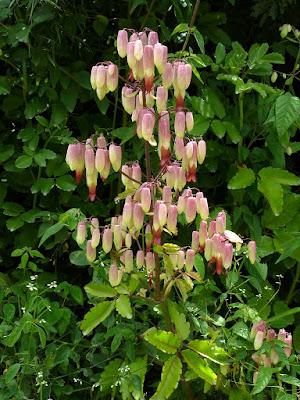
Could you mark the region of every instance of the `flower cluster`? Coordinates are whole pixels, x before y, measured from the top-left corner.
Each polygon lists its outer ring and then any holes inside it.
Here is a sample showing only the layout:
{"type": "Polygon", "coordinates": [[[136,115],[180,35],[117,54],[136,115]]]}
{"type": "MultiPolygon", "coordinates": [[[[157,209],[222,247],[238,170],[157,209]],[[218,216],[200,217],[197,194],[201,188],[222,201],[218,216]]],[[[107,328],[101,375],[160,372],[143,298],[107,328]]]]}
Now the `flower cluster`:
{"type": "MultiPolygon", "coordinates": [[[[254,349],[257,351],[262,347],[264,342],[271,343],[270,349],[267,354],[263,353],[258,354],[258,353],[253,354],[252,358],[258,366],[261,365],[268,367],[274,366],[279,362],[279,357],[274,347],[276,344],[278,345],[278,340],[286,344],[286,346],[282,346],[286,357],[290,357],[292,348],[292,335],[284,330],[286,329],[280,329],[277,335],[274,329],[268,329],[264,320],[260,320],[259,324],[254,324],[251,331],[250,339],[254,340],[254,349]],[[275,341],[277,338],[277,343],[275,341]]],[[[254,371],[253,382],[255,383],[257,379],[258,371],[254,371]]]]}
{"type": "Polygon", "coordinates": [[[94,201],[96,197],[96,190],[98,175],[99,174],[104,182],[110,173],[111,165],[115,172],[119,170],[121,166],[122,154],[121,146],[115,145],[113,142],[107,145],[106,140],[103,136],[97,137],[97,143],[95,146],[94,143],[93,138],[89,138],[85,143],[69,144],[66,156],[66,161],[69,166],[71,171],[76,171],[76,179],[77,185],[80,181],[85,167],[86,170],[86,182],[89,189],[89,197],[91,201],[94,201]]]}

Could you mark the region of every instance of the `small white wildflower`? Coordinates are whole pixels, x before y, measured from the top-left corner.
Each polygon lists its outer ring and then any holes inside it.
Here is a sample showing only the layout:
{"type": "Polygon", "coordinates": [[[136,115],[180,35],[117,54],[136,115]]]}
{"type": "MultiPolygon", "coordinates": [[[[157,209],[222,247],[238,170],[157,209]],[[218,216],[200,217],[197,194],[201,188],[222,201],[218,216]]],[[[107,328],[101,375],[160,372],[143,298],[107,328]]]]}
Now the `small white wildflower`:
{"type": "Polygon", "coordinates": [[[39,378],[43,378],[43,372],[38,372],[37,375],[39,378]]]}
{"type": "Polygon", "coordinates": [[[261,298],[263,296],[261,294],[257,294],[256,297],[261,298]]]}
{"type": "Polygon", "coordinates": [[[25,307],[21,307],[22,312],[25,313],[25,307]]]}
{"type": "Polygon", "coordinates": [[[52,282],[46,285],[50,288],[56,288],[57,286],[57,282],[56,281],[52,281],[52,282]]]}
{"type": "Polygon", "coordinates": [[[30,276],[30,278],[33,282],[34,281],[37,279],[38,275],[32,275],[34,276],[30,276]]]}
{"type": "Polygon", "coordinates": [[[36,288],[32,283],[29,283],[25,286],[31,291],[37,290],[37,286],[36,288]]]}
{"type": "Polygon", "coordinates": [[[51,306],[47,306],[47,310],[50,312],[52,312],[51,306]]]}
{"type": "Polygon", "coordinates": [[[275,283],[280,285],[282,283],[280,281],[276,281],[275,283]]]}
{"type": "Polygon", "coordinates": [[[45,319],[42,319],[38,322],[41,323],[46,323],[45,319]]]}
{"type": "Polygon", "coordinates": [[[285,277],[281,274],[279,274],[275,276],[278,277],[276,278],[282,279],[285,277]]]}
{"type": "Polygon", "coordinates": [[[44,380],[41,382],[41,385],[48,386],[48,382],[44,380]]]}

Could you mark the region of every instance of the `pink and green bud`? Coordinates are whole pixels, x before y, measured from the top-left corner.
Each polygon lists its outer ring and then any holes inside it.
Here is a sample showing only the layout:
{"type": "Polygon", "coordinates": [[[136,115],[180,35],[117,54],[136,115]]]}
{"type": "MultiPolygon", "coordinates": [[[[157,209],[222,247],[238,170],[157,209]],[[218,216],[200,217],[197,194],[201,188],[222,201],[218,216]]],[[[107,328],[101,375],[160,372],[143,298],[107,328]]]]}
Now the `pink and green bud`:
{"type": "Polygon", "coordinates": [[[131,180],[129,177],[131,177],[132,173],[132,170],[128,165],[124,164],[123,166],[122,164],[121,172],[122,170],[121,178],[123,185],[127,187],[128,186],[129,186],[132,181],[131,180]],[[127,175],[124,175],[125,174],[127,175]]]}
{"type": "Polygon", "coordinates": [[[285,340],[287,335],[287,331],[286,333],[285,329],[280,329],[278,335],[278,340],[286,341],[285,340]]]}
{"type": "Polygon", "coordinates": [[[115,146],[114,151],[116,154],[116,158],[114,162],[111,162],[113,168],[115,172],[119,171],[121,166],[122,160],[122,150],[121,146],[115,146]]]}
{"type": "Polygon", "coordinates": [[[96,197],[96,191],[97,183],[98,173],[95,168],[93,174],[86,174],[86,182],[87,186],[89,189],[89,195],[90,201],[94,201],[96,197]]]}
{"type": "Polygon", "coordinates": [[[96,93],[99,100],[102,101],[108,92],[106,84],[104,85],[100,88],[97,86],[96,93]]]}
{"type": "Polygon", "coordinates": [[[214,237],[213,236],[216,232],[216,222],[217,221],[213,220],[209,223],[208,236],[210,238],[214,237]]]}
{"type": "Polygon", "coordinates": [[[142,138],[143,136],[144,140],[149,141],[151,138],[153,134],[153,131],[155,123],[155,118],[153,114],[149,112],[145,114],[144,115],[142,121],[142,138]]]}
{"type": "Polygon", "coordinates": [[[127,248],[131,248],[132,244],[132,237],[130,233],[126,233],[125,240],[125,245],[127,248]]]}
{"type": "Polygon", "coordinates": [[[135,229],[139,232],[142,227],[144,222],[144,213],[141,204],[137,203],[134,205],[133,214],[133,221],[135,229]]]}
{"type": "Polygon", "coordinates": [[[164,186],[163,191],[162,199],[163,201],[166,205],[167,209],[169,209],[169,207],[172,203],[172,191],[170,186],[164,186]]]}
{"type": "Polygon", "coordinates": [[[102,89],[100,88],[106,87],[107,72],[107,68],[103,65],[99,65],[97,69],[97,73],[96,82],[97,89],[102,89]]]}
{"type": "Polygon", "coordinates": [[[197,208],[196,198],[194,197],[189,197],[187,198],[185,214],[187,223],[191,223],[196,218],[197,208]]]}
{"type": "Polygon", "coordinates": [[[178,214],[182,214],[185,210],[186,204],[186,198],[183,196],[179,196],[177,203],[177,206],[178,214]]]}
{"type": "Polygon", "coordinates": [[[158,231],[161,227],[159,220],[159,207],[163,202],[161,200],[157,200],[154,205],[154,211],[153,222],[153,226],[155,231],[158,231]]]}
{"type": "Polygon", "coordinates": [[[86,222],[84,221],[80,221],[77,226],[77,230],[76,241],[79,246],[83,244],[85,240],[86,234],[86,222]]]}
{"type": "Polygon", "coordinates": [[[98,218],[92,218],[90,226],[91,234],[93,233],[94,229],[98,229],[99,227],[99,222],[98,218]]]}
{"type": "Polygon", "coordinates": [[[144,266],[145,261],[144,252],[142,250],[138,250],[136,254],[136,266],[139,270],[140,269],[144,266]]]}
{"type": "Polygon", "coordinates": [[[145,74],[145,75],[149,77],[153,77],[154,75],[154,57],[153,46],[149,45],[146,45],[144,49],[143,63],[145,74]]]}
{"type": "Polygon", "coordinates": [[[97,86],[97,71],[98,67],[97,66],[93,66],[91,70],[90,82],[93,90],[95,90],[97,86]]]}
{"type": "Polygon", "coordinates": [[[157,89],[156,96],[156,104],[158,113],[160,113],[165,110],[167,109],[168,92],[163,86],[159,86],[157,89]]]}
{"type": "Polygon", "coordinates": [[[113,237],[114,245],[117,251],[119,251],[122,247],[122,229],[120,225],[115,225],[113,233],[113,237]]]}
{"type": "Polygon", "coordinates": [[[223,246],[223,251],[222,255],[223,265],[225,269],[229,269],[231,267],[233,256],[233,247],[231,243],[225,243],[224,248],[223,246]]]}
{"type": "Polygon", "coordinates": [[[256,259],[256,242],[254,241],[250,241],[248,244],[248,253],[249,261],[252,263],[250,264],[254,264],[256,259]]]}
{"type": "Polygon", "coordinates": [[[191,76],[190,65],[181,63],[180,65],[179,63],[177,70],[177,74],[176,85],[179,91],[184,91],[189,85],[191,80],[191,76]]]}
{"type": "Polygon", "coordinates": [[[176,112],[175,119],[175,123],[174,127],[176,136],[179,138],[183,139],[185,135],[185,116],[184,112],[180,111],[178,112],[176,112]]]}
{"type": "Polygon", "coordinates": [[[186,251],[185,268],[187,272],[191,272],[193,268],[194,265],[195,251],[191,249],[189,249],[186,251]]]}
{"type": "Polygon", "coordinates": [[[279,360],[279,356],[278,355],[274,349],[271,349],[271,363],[275,365],[277,364],[279,360]]]}
{"type": "Polygon", "coordinates": [[[264,339],[264,332],[260,330],[258,330],[255,337],[254,344],[254,349],[256,350],[260,349],[263,343],[264,339]]]}
{"type": "Polygon", "coordinates": [[[140,31],[142,32],[139,32],[138,36],[139,38],[142,42],[145,47],[148,43],[147,34],[145,31],[140,31]]]}
{"type": "Polygon", "coordinates": [[[185,64],[185,69],[184,73],[185,81],[185,88],[186,90],[189,86],[191,82],[192,76],[192,68],[190,64],[185,64]]]}
{"type": "Polygon", "coordinates": [[[95,166],[95,161],[94,150],[92,149],[88,149],[90,150],[85,150],[85,158],[86,174],[91,176],[94,174],[95,166]]]}
{"type": "Polygon", "coordinates": [[[168,165],[166,175],[165,173],[166,184],[172,188],[174,188],[175,178],[175,171],[174,166],[169,166],[168,165]]]}
{"type": "Polygon", "coordinates": [[[170,205],[169,207],[167,221],[167,227],[170,232],[175,233],[177,225],[177,218],[178,214],[177,207],[176,205],[170,205]]]}
{"type": "Polygon", "coordinates": [[[150,224],[146,224],[145,232],[146,238],[145,237],[146,250],[149,251],[151,247],[152,239],[152,233],[150,224]]]}
{"type": "Polygon", "coordinates": [[[162,75],[162,82],[163,86],[167,91],[172,84],[173,80],[173,68],[171,63],[167,63],[164,71],[162,75]]]}
{"type": "Polygon", "coordinates": [[[86,253],[87,260],[90,262],[93,262],[96,258],[96,248],[93,248],[92,245],[92,240],[88,240],[87,242],[86,253]]]}
{"type": "Polygon", "coordinates": [[[285,347],[283,348],[285,353],[287,357],[290,357],[291,353],[292,341],[292,336],[291,334],[287,334],[287,336],[285,340],[284,340],[287,345],[291,347],[285,347]]]}
{"type": "Polygon", "coordinates": [[[134,203],[132,202],[130,203],[125,203],[123,207],[123,222],[125,225],[126,226],[130,226],[130,221],[132,220],[133,216],[133,211],[134,203]]]}
{"type": "Polygon", "coordinates": [[[200,214],[200,199],[204,197],[204,196],[202,192],[197,192],[196,194],[197,210],[197,214],[200,214]]]}
{"type": "Polygon", "coordinates": [[[111,229],[113,233],[114,231],[115,225],[119,224],[118,223],[118,218],[115,216],[111,218],[111,229]]]}
{"type": "Polygon", "coordinates": [[[192,241],[191,245],[192,251],[193,249],[196,253],[199,249],[199,242],[200,244],[199,240],[200,240],[199,238],[200,236],[198,231],[193,231],[192,234],[192,241]]]}
{"type": "Polygon", "coordinates": [[[184,142],[182,138],[175,137],[175,143],[174,147],[175,155],[177,159],[177,160],[181,160],[183,158],[184,152],[184,142]]]}
{"type": "Polygon", "coordinates": [[[157,32],[153,31],[150,31],[148,35],[148,45],[154,46],[155,44],[159,42],[159,38],[157,32]]]}
{"type": "Polygon", "coordinates": [[[188,131],[189,132],[193,129],[194,125],[194,121],[192,112],[187,112],[186,115],[186,128],[188,131]]]}
{"type": "Polygon", "coordinates": [[[117,65],[113,64],[111,64],[108,66],[107,75],[107,83],[106,81],[107,86],[107,90],[112,92],[115,91],[118,85],[118,69],[117,65]]]}
{"type": "Polygon", "coordinates": [[[136,61],[135,54],[135,42],[131,41],[127,43],[127,62],[130,68],[133,69],[135,66],[137,59],[136,61]]]}
{"type": "Polygon", "coordinates": [[[107,144],[106,141],[105,137],[101,136],[100,135],[97,139],[97,147],[100,149],[106,149],[107,144]]]}
{"type": "Polygon", "coordinates": [[[105,166],[105,150],[101,148],[99,149],[97,149],[95,159],[95,167],[99,174],[102,174],[103,171],[105,166]]]}
{"type": "Polygon", "coordinates": [[[109,271],[109,281],[112,287],[117,286],[120,284],[122,277],[122,271],[119,271],[116,265],[117,264],[111,264],[109,271]]]}
{"type": "Polygon", "coordinates": [[[254,324],[251,329],[250,335],[250,339],[253,340],[255,337],[259,327],[259,325],[255,324],[254,324]]]}
{"type": "Polygon", "coordinates": [[[212,248],[213,240],[209,238],[206,241],[205,245],[204,254],[205,259],[208,261],[212,258],[212,248]]]}
{"type": "Polygon", "coordinates": [[[162,227],[166,224],[167,220],[167,208],[165,204],[163,203],[162,202],[159,206],[158,211],[158,219],[160,226],[161,227],[162,227]]]}
{"type": "Polygon", "coordinates": [[[147,252],[146,257],[146,265],[147,271],[148,273],[154,271],[155,266],[155,262],[154,255],[151,251],[147,252]]]}
{"type": "Polygon", "coordinates": [[[136,182],[132,181],[134,189],[138,189],[140,186],[141,185],[137,182],[141,182],[142,176],[140,165],[138,163],[134,163],[132,167],[132,178],[136,180],[134,181],[138,181],[136,182]]]}
{"type": "Polygon", "coordinates": [[[133,270],[133,254],[132,250],[126,250],[124,254],[125,255],[124,259],[125,269],[127,273],[131,273],[133,270]]]}
{"type": "Polygon", "coordinates": [[[258,375],[258,371],[255,371],[253,374],[253,384],[255,385],[257,381],[258,375]]]}
{"type": "Polygon", "coordinates": [[[222,240],[221,235],[216,233],[213,237],[212,240],[212,253],[213,257],[218,258],[219,258],[222,256],[223,250],[223,244],[221,240],[222,240]]]}
{"type": "Polygon", "coordinates": [[[223,233],[226,227],[226,222],[223,217],[217,217],[216,220],[216,232],[221,233],[223,233]]]}
{"type": "Polygon", "coordinates": [[[133,89],[126,87],[128,86],[123,86],[121,94],[122,102],[123,107],[126,112],[131,115],[134,112],[136,100],[135,97],[136,97],[136,93],[133,89]]]}
{"type": "Polygon", "coordinates": [[[199,201],[199,207],[200,215],[202,220],[207,220],[207,219],[209,215],[208,203],[206,198],[200,198],[199,201]]]}
{"type": "Polygon", "coordinates": [[[275,330],[273,329],[269,329],[267,333],[267,337],[266,338],[267,342],[270,342],[274,340],[276,335],[275,330]]]}
{"type": "Polygon", "coordinates": [[[198,146],[197,155],[198,161],[200,165],[204,162],[206,155],[206,144],[204,140],[202,139],[198,142],[198,146]]]}
{"type": "Polygon", "coordinates": [[[175,176],[177,180],[177,184],[179,192],[180,190],[181,192],[186,184],[186,175],[184,171],[181,167],[176,167],[176,172],[175,176]]]}
{"type": "Polygon", "coordinates": [[[103,250],[105,253],[109,253],[111,251],[113,242],[113,234],[112,229],[108,228],[106,228],[103,233],[102,246],[103,250]]]}
{"type": "Polygon", "coordinates": [[[123,58],[126,56],[127,52],[128,39],[128,35],[126,30],[120,30],[118,31],[117,42],[117,50],[120,57],[123,58]]]}
{"type": "Polygon", "coordinates": [[[129,39],[131,43],[132,42],[136,42],[134,41],[138,40],[138,34],[135,32],[131,34],[129,39]]]}
{"type": "Polygon", "coordinates": [[[139,39],[134,42],[134,56],[137,61],[140,61],[143,57],[143,44],[141,40],[139,39]]]}
{"type": "Polygon", "coordinates": [[[185,254],[183,250],[179,250],[178,254],[177,267],[177,268],[181,270],[184,267],[185,263],[185,254]]]}
{"type": "Polygon", "coordinates": [[[151,205],[151,192],[149,187],[143,187],[141,190],[141,206],[144,213],[148,213],[150,209],[151,205]]]}
{"type": "Polygon", "coordinates": [[[94,248],[95,248],[99,245],[100,241],[100,232],[99,228],[97,228],[93,230],[91,242],[91,246],[94,248]]]}
{"type": "Polygon", "coordinates": [[[169,114],[163,111],[162,116],[159,120],[158,125],[158,129],[159,139],[162,145],[165,149],[169,149],[170,145],[171,138],[170,131],[169,114]]]}
{"type": "Polygon", "coordinates": [[[255,354],[254,353],[251,357],[255,363],[261,365],[259,364],[263,364],[262,363],[261,355],[255,354]]]}
{"type": "Polygon", "coordinates": [[[103,182],[106,180],[110,172],[111,162],[110,164],[109,155],[109,150],[103,150],[104,154],[104,158],[105,162],[104,163],[104,167],[101,173],[100,174],[101,177],[103,182]]]}
{"type": "Polygon", "coordinates": [[[199,234],[199,243],[202,249],[203,248],[204,248],[205,243],[207,239],[207,222],[205,221],[201,221],[200,225],[199,234]]]}
{"type": "Polygon", "coordinates": [[[163,73],[165,69],[167,64],[167,60],[168,50],[167,46],[165,46],[159,43],[156,43],[154,46],[154,62],[159,74],[162,74],[163,73]]]}
{"type": "Polygon", "coordinates": [[[81,143],[76,143],[78,144],[69,145],[68,148],[66,156],[66,162],[69,166],[71,171],[76,171],[76,181],[78,185],[80,181],[82,176],[85,165],[85,145],[81,143]]]}

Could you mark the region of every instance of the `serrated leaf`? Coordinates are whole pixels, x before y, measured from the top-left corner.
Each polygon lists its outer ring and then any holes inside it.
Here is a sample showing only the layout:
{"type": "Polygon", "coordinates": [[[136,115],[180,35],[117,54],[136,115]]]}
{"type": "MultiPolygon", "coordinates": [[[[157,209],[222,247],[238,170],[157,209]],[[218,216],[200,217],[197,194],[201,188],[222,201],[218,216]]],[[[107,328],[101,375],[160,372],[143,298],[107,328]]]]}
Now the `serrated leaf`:
{"type": "Polygon", "coordinates": [[[275,123],[276,127],[279,137],[283,136],[295,120],[299,117],[300,109],[300,99],[288,92],[283,95],[277,98],[275,105],[275,118],[276,116],[275,123]]]}
{"type": "Polygon", "coordinates": [[[296,386],[300,387],[300,380],[298,378],[291,376],[286,375],[284,374],[280,374],[280,377],[283,382],[296,386]]]}
{"type": "Polygon", "coordinates": [[[217,120],[213,120],[211,124],[211,128],[218,138],[223,138],[226,132],[226,129],[224,124],[223,121],[217,120]]]}
{"type": "Polygon", "coordinates": [[[171,354],[175,354],[180,346],[181,345],[181,341],[178,335],[173,333],[155,329],[146,333],[144,337],[146,341],[147,341],[154,346],[165,353],[171,354]]]}
{"type": "Polygon", "coordinates": [[[285,59],[283,55],[279,53],[270,53],[266,55],[264,55],[261,59],[261,61],[270,63],[275,64],[285,64],[285,59]]]}
{"type": "Polygon", "coordinates": [[[42,126],[47,127],[48,127],[49,123],[48,123],[47,119],[41,116],[37,116],[36,119],[42,126]]]}
{"type": "Polygon", "coordinates": [[[211,87],[208,87],[204,89],[205,99],[211,107],[216,115],[218,116],[218,118],[222,119],[224,118],[226,114],[225,109],[217,94],[211,87]]]}
{"type": "Polygon", "coordinates": [[[229,189],[238,189],[245,188],[249,186],[253,183],[255,182],[255,174],[253,170],[249,168],[244,168],[237,172],[237,174],[229,181],[228,186],[229,189]]]}
{"type": "Polygon", "coordinates": [[[66,225],[62,224],[64,223],[58,222],[46,230],[46,231],[43,235],[40,241],[39,246],[40,247],[50,236],[54,235],[61,230],[66,225]]]}
{"type": "Polygon", "coordinates": [[[85,336],[90,334],[94,328],[107,318],[114,308],[115,306],[115,301],[105,301],[92,308],[85,316],[80,328],[85,336]]]}
{"type": "Polygon", "coordinates": [[[258,375],[257,380],[254,387],[252,394],[253,395],[257,394],[264,390],[264,389],[268,384],[272,376],[272,373],[273,371],[271,367],[268,367],[260,366],[258,370],[258,375]]]}
{"type": "Polygon", "coordinates": [[[270,204],[272,210],[275,215],[277,216],[281,213],[283,204],[283,190],[280,184],[275,181],[268,178],[264,179],[258,179],[257,183],[257,187],[259,191],[263,193],[263,194],[267,199],[270,204]]]}
{"type": "Polygon", "coordinates": [[[216,346],[215,344],[205,340],[195,340],[188,343],[187,347],[192,350],[204,357],[209,359],[214,362],[221,365],[226,364],[227,361],[228,363],[228,356],[224,349],[221,348],[216,346]]]}
{"type": "Polygon", "coordinates": [[[56,186],[60,189],[66,191],[73,191],[76,187],[77,186],[75,181],[71,175],[64,175],[57,178],[56,179],[56,186]]]}
{"type": "Polygon", "coordinates": [[[205,267],[203,257],[199,255],[201,254],[196,254],[194,260],[194,265],[196,269],[202,280],[204,279],[205,273],[205,267]]]}
{"type": "Polygon", "coordinates": [[[204,40],[202,35],[198,30],[194,30],[196,31],[193,31],[193,34],[195,38],[201,52],[202,53],[204,54],[205,53],[204,44],[204,40]]]}
{"type": "Polygon", "coordinates": [[[83,295],[82,291],[80,287],[75,285],[72,285],[70,289],[70,291],[71,295],[76,302],[81,305],[83,305],[83,295]]]}
{"type": "Polygon", "coordinates": [[[266,179],[271,179],[281,184],[288,185],[299,185],[300,183],[300,178],[286,170],[278,168],[268,167],[260,170],[259,173],[260,177],[266,179]]]}
{"type": "Polygon", "coordinates": [[[165,362],[162,370],[161,379],[156,392],[151,398],[150,400],[158,400],[167,399],[177,387],[180,377],[182,370],[182,364],[180,360],[177,356],[172,356],[165,362]]]}
{"type": "Polygon", "coordinates": [[[7,384],[11,382],[15,377],[18,373],[19,370],[21,366],[21,364],[17,363],[9,367],[5,375],[5,383],[7,384]]]}
{"type": "Polygon", "coordinates": [[[116,301],[116,309],[119,314],[125,318],[130,319],[132,318],[132,309],[130,301],[128,296],[121,294],[119,298],[116,301]]]}
{"type": "Polygon", "coordinates": [[[194,352],[190,350],[183,350],[182,353],[182,357],[183,355],[185,361],[194,372],[202,379],[207,382],[211,385],[215,385],[217,380],[217,376],[213,371],[202,358],[201,358],[194,352]]]}
{"type": "Polygon", "coordinates": [[[236,144],[238,143],[241,137],[240,133],[237,129],[231,122],[227,121],[225,121],[224,124],[228,135],[233,143],[236,144]]]}
{"type": "Polygon", "coordinates": [[[85,266],[90,265],[90,262],[87,260],[86,255],[83,251],[79,250],[70,253],[69,258],[71,263],[78,266],[85,266]]]}
{"type": "Polygon", "coordinates": [[[168,304],[168,309],[170,314],[171,320],[174,324],[177,332],[183,342],[189,336],[190,332],[190,323],[186,321],[186,318],[184,314],[179,312],[171,301],[169,301],[168,304]]]}
{"type": "Polygon", "coordinates": [[[222,43],[218,43],[217,47],[216,48],[215,55],[216,63],[218,64],[222,62],[225,57],[226,53],[225,47],[222,43]]]}
{"type": "Polygon", "coordinates": [[[117,358],[110,362],[105,366],[104,370],[101,375],[100,382],[101,388],[101,392],[105,392],[103,393],[110,392],[111,394],[111,386],[115,384],[115,383],[118,379],[119,375],[118,371],[122,363],[122,360],[117,358]]]}
{"type": "Polygon", "coordinates": [[[104,284],[94,283],[88,283],[84,288],[86,292],[94,296],[99,297],[115,297],[117,294],[116,290],[110,286],[102,285],[104,284]]]}
{"type": "Polygon", "coordinates": [[[34,184],[31,188],[31,193],[38,193],[39,191],[45,196],[49,193],[54,186],[54,179],[52,178],[39,178],[34,184]]]}
{"type": "Polygon", "coordinates": [[[189,30],[189,27],[187,23],[182,23],[178,25],[174,28],[174,29],[171,35],[172,36],[177,33],[180,32],[185,32],[189,30]]]}
{"type": "Polygon", "coordinates": [[[16,161],[15,162],[16,167],[22,169],[28,168],[32,163],[33,159],[33,157],[27,155],[23,155],[19,157],[18,157],[16,161]]]}

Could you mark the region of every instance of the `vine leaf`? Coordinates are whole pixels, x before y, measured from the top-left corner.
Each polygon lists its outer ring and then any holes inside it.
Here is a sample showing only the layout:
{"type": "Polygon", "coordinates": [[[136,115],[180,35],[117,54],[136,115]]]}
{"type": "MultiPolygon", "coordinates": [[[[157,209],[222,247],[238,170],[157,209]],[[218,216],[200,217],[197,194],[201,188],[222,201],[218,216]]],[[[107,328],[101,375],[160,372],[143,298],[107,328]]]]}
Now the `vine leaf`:
{"type": "Polygon", "coordinates": [[[144,337],[146,341],[147,341],[158,349],[164,352],[165,353],[171,354],[175,354],[180,346],[181,345],[181,341],[178,335],[173,333],[155,329],[147,332],[144,337]]]}
{"type": "Polygon", "coordinates": [[[132,309],[130,301],[127,295],[121,294],[119,298],[116,301],[116,309],[121,316],[125,318],[130,319],[132,318],[132,309]]]}
{"type": "Polygon", "coordinates": [[[182,364],[179,358],[175,355],[167,360],[164,365],[162,370],[161,379],[156,392],[151,398],[150,400],[158,400],[167,399],[177,387],[180,377],[182,370],[182,364]]]}
{"type": "Polygon", "coordinates": [[[87,335],[90,334],[93,329],[97,326],[104,320],[106,319],[114,308],[115,304],[115,301],[105,301],[92,308],[85,316],[80,328],[83,331],[83,335],[87,335]]]}
{"type": "Polygon", "coordinates": [[[221,348],[216,346],[215,344],[205,340],[198,340],[198,339],[192,341],[188,343],[187,347],[192,350],[204,357],[207,358],[216,363],[222,365],[226,364],[228,361],[228,356],[224,349],[221,348]]]}
{"type": "Polygon", "coordinates": [[[194,352],[190,350],[183,350],[182,353],[183,356],[185,361],[189,366],[200,378],[204,380],[211,385],[215,385],[217,380],[217,376],[214,372],[207,364],[203,359],[194,352]]]}
{"type": "Polygon", "coordinates": [[[97,283],[88,283],[84,288],[86,292],[94,296],[99,297],[113,297],[117,295],[117,292],[112,287],[97,283]]]}

